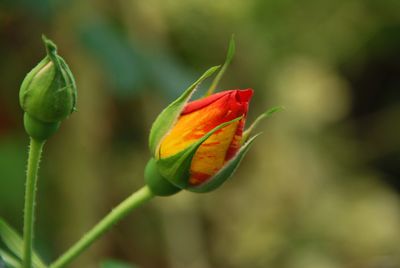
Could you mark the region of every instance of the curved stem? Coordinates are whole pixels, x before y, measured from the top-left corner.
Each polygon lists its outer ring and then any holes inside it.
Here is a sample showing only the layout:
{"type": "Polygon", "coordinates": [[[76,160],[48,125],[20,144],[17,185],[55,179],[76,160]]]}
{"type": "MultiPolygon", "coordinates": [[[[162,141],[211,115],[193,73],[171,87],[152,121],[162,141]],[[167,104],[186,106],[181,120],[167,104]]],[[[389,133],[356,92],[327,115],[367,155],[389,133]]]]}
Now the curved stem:
{"type": "Polygon", "coordinates": [[[46,141],[39,141],[35,139],[31,138],[30,141],[30,146],[28,160],[27,176],[26,180],[24,212],[24,218],[23,259],[23,268],[32,268],[32,250],[34,227],[34,222],[35,206],[36,194],[37,176],[39,165],[40,158],[43,146],[46,141]]]}
{"type": "Polygon", "coordinates": [[[50,265],[50,268],[59,268],[64,267],[79,255],[85,250],[96,240],[101,236],[107,232],[111,227],[124,217],[135,208],[136,208],[148,201],[154,197],[154,195],[148,187],[149,186],[145,186],[135,192],[117,206],[88,232],[79,240],[62,255],[55,261],[50,265]]]}

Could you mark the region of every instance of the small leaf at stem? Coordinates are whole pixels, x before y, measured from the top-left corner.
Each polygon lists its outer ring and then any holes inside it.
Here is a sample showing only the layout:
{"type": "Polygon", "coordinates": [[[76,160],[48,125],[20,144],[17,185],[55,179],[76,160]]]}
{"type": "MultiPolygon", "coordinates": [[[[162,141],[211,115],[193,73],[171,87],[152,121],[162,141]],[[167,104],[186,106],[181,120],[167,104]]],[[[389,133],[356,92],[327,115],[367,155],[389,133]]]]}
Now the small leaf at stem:
{"type": "Polygon", "coordinates": [[[10,268],[21,267],[21,262],[15,257],[9,253],[1,249],[0,250],[0,268],[10,268]]]}
{"type": "MultiPolygon", "coordinates": [[[[20,235],[10,226],[2,219],[0,217],[0,237],[1,239],[11,252],[15,254],[17,257],[22,258],[23,252],[23,241],[20,235]]],[[[46,266],[44,263],[40,258],[34,251],[33,254],[33,263],[34,267],[41,268],[45,268],[46,266]]]]}

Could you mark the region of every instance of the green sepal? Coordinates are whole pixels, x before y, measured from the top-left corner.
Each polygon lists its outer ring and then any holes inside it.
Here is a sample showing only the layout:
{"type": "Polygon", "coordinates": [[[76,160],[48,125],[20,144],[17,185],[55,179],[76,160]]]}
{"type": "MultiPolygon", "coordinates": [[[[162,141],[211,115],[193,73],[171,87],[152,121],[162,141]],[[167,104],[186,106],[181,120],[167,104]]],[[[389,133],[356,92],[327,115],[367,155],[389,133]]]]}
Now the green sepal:
{"type": "Polygon", "coordinates": [[[235,157],[230,160],[214,175],[205,182],[197,186],[192,186],[187,188],[188,191],[199,193],[204,193],[212,191],[221,186],[225,181],[231,177],[238,167],[244,157],[249,150],[253,142],[260,134],[257,134],[248,140],[240,149],[235,156],[235,157]]]}
{"type": "MultiPolygon", "coordinates": [[[[2,219],[0,217],[0,237],[3,242],[13,254],[17,257],[21,259],[22,259],[23,253],[23,241],[20,235],[10,226],[2,219]]],[[[33,267],[38,268],[45,268],[47,267],[44,263],[40,258],[36,252],[33,252],[32,257],[33,267]]],[[[3,259],[4,259],[7,254],[2,253],[3,259]]]]}
{"type": "Polygon", "coordinates": [[[251,134],[251,133],[259,123],[262,119],[270,117],[277,112],[281,111],[285,109],[283,106],[277,106],[269,109],[265,112],[259,115],[250,126],[247,130],[244,131],[242,138],[242,139],[245,143],[249,137],[251,134]]]}
{"type": "Polygon", "coordinates": [[[144,175],[145,181],[152,193],[158,196],[169,196],[175,194],[181,190],[181,189],[175,186],[163,177],[161,175],[159,172],[155,161],[152,157],[148,162],[145,168],[144,175]]]}
{"type": "Polygon", "coordinates": [[[55,73],[60,76],[55,78],[60,79],[65,83],[65,86],[58,89],[57,92],[58,94],[69,95],[70,93],[71,97],[72,104],[70,107],[69,114],[66,115],[67,118],[72,112],[76,111],[77,96],[76,83],[73,75],[68,65],[62,57],[57,54],[57,47],[54,42],[49,39],[44,35],[42,35],[42,39],[46,47],[47,54],[53,63],[55,68],[58,72],[55,73]]]}
{"type": "Polygon", "coordinates": [[[63,75],[68,82],[68,86],[59,90],[60,91],[65,91],[70,88],[73,89],[69,92],[72,94],[72,103],[71,107],[70,114],[77,111],[76,104],[77,106],[77,92],[76,88],[77,88],[76,84],[75,79],[68,65],[62,57],[58,57],[59,61],[63,75]]]}
{"type": "Polygon", "coordinates": [[[209,95],[213,94],[219,83],[222,78],[223,75],[227,69],[231,62],[234,56],[235,52],[235,46],[234,35],[232,34],[229,44],[227,53],[225,61],[222,67],[212,82],[205,96],[209,96],[209,95]]]}
{"type": "MultiPolygon", "coordinates": [[[[27,74],[22,82],[19,93],[19,101],[22,108],[24,108],[25,104],[25,99],[27,95],[26,94],[31,88],[29,87],[32,82],[33,79],[38,73],[40,71],[50,62],[50,58],[47,56],[44,58],[27,74]]],[[[52,73],[51,75],[49,71],[47,74],[48,76],[52,76],[52,73]]]]}
{"type": "Polygon", "coordinates": [[[166,158],[156,159],[157,167],[161,175],[174,185],[182,189],[185,189],[189,186],[190,168],[193,157],[200,146],[204,142],[214,133],[222,128],[240,120],[243,117],[241,116],[230,121],[222,123],[210,131],[197,141],[193,144],[189,146],[185,149],[174,155],[166,158]]]}
{"type": "Polygon", "coordinates": [[[163,139],[173,126],[179,116],[185,105],[189,100],[191,96],[201,82],[213,74],[220,66],[214,66],[209,69],[195,82],[187,89],[174,101],[165,108],[158,116],[154,122],[151,128],[149,138],[149,143],[150,151],[152,155],[155,159],[159,159],[159,150],[160,144],[163,139]]]}

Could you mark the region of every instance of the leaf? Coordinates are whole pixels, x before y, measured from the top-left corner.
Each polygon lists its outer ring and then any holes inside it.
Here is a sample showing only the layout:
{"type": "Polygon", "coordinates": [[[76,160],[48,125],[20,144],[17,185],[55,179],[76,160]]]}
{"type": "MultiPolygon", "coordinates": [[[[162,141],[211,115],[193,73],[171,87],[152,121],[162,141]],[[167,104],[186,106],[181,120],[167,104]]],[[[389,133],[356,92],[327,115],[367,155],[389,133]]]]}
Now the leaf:
{"type": "Polygon", "coordinates": [[[269,109],[265,112],[258,116],[255,120],[245,132],[244,130],[242,141],[246,142],[251,133],[259,123],[262,119],[270,117],[275,113],[281,111],[283,111],[285,108],[282,106],[277,106],[269,109]]]}
{"type": "Polygon", "coordinates": [[[253,142],[260,134],[257,134],[250,139],[241,147],[239,151],[234,158],[227,162],[222,169],[217,172],[217,173],[204,183],[194,187],[193,186],[186,189],[193,192],[202,193],[208,192],[214,190],[222,185],[227,179],[231,177],[236,170],[240,164],[242,160],[250,148],[250,147],[253,142]]]}
{"type": "Polygon", "coordinates": [[[150,131],[149,140],[149,145],[152,155],[155,159],[159,159],[159,149],[160,143],[165,136],[169,131],[175,123],[185,105],[188,101],[195,90],[201,82],[213,74],[220,66],[214,66],[209,69],[195,82],[187,89],[174,101],[163,110],[158,116],[154,122],[150,131]]]}
{"type": "Polygon", "coordinates": [[[20,260],[19,260],[10,254],[5,251],[0,249],[0,268],[4,268],[8,267],[12,268],[21,267],[21,263],[20,260]]]}
{"type": "Polygon", "coordinates": [[[235,53],[235,46],[234,35],[232,35],[230,40],[228,49],[225,61],[222,67],[215,78],[214,79],[211,84],[210,87],[205,95],[206,96],[208,96],[212,94],[215,90],[219,83],[222,78],[223,75],[227,69],[233,58],[235,53]]]}
{"type": "Polygon", "coordinates": [[[210,131],[197,141],[193,144],[180,152],[170,157],[157,160],[157,166],[159,171],[161,175],[173,184],[181,189],[185,189],[189,186],[189,182],[190,168],[193,157],[197,150],[201,145],[204,142],[213,134],[217,131],[226,126],[240,120],[243,117],[239,117],[230,121],[222,123],[210,131]]]}
{"type": "MultiPolygon", "coordinates": [[[[10,226],[2,219],[0,217],[0,237],[1,239],[11,252],[21,259],[22,259],[23,253],[23,241],[20,235],[10,226]]],[[[45,268],[46,266],[42,260],[40,258],[34,251],[32,255],[33,266],[39,268],[45,268]]]]}

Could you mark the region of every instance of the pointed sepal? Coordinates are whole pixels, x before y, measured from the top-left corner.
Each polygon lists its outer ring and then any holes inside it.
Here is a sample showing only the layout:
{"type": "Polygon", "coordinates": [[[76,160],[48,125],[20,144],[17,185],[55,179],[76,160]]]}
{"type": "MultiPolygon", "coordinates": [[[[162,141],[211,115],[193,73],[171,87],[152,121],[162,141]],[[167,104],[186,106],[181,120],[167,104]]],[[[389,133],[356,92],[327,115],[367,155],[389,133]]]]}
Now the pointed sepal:
{"type": "Polygon", "coordinates": [[[205,95],[206,97],[212,94],[213,94],[224,74],[231,62],[234,56],[235,52],[235,46],[234,35],[232,34],[229,44],[227,53],[225,61],[222,67],[212,82],[206,94],[205,95]]]}
{"type": "Polygon", "coordinates": [[[232,176],[240,164],[242,160],[246,154],[249,150],[254,140],[261,134],[257,134],[249,139],[240,149],[234,157],[225,164],[223,168],[218,171],[215,175],[210,178],[204,183],[197,186],[188,187],[187,190],[193,192],[200,193],[204,193],[212,191],[219,187],[228,179],[232,176]]]}
{"type": "Polygon", "coordinates": [[[161,175],[174,185],[182,189],[185,189],[189,187],[190,168],[193,157],[200,146],[213,134],[224,127],[229,125],[240,120],[243,117],[239,117],[230,121],[222,123],[210,131],[197,141],[193,144],[180,152],[172,156],[166,158],[158,159],[157,164],[158,169],[161,175]]]}
{"type": "Polygon", "coordinates": [[[149,140],[149,145],[152,156],[156,159],[160,158],[159,157],[159,150],[160,144],[163,139],[173,126],[179,116],[185,105],[189,100],[191,96],[202,81],[203,81],[214,73],[220,66],[214,66],[209,69],[195,82],[187,89],[174,101],[163,110],[158,116],[154,122],[150,131],[149,140]]]}
{"type": "Polygon", "coordinates": [[[265,112],[259,115],[250,126],[248,129],[243,132],[242,141],[245,142],[247,141],[252,132],[261,121],[262,120],[266,118],[270,117],[277,112],[283,111],[285,108],[282,106],[277,106],[269,109],[265,112]]]}

